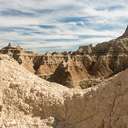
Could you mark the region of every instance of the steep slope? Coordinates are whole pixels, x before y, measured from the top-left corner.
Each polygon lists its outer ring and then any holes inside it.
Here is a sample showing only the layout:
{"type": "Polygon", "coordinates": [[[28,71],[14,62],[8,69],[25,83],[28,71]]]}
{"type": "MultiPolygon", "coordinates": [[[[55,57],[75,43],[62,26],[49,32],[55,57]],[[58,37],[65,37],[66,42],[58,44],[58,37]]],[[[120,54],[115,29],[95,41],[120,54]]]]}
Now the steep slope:
{"type": "Polygon", "coordinates": [[[127,86],[128,80],[128,69],[111,78],[103,82],[99,85],[85,90],[73,89],[69,89],[60,85],[53,83],[48,82],[42,79],[41,79],[29,72],[13,60],[8,57],[4,55],[0,55],[0,108],[1,114],[0,126],[6,128],[26,128],[36,128],[34,127],[41,128],[100,128],[124,128],[128,126],[128,105],[127,101],[128,97],[128,84],[127,86]]]}
{"type": "MultiPolygon", "coordinates": [[[[43,121],[39,118],[43,118],[51,116],[55,114],[56,114],[55,111],[62,111],[62,116],[63,114],[63,110],[60,110],[61,107],[64,101],[62,96],[68,89],[63,87],[63,86],[52,83],[50,83],[44,80],[39,78],[26,70],[21,66],[13,60],[8,57],[9,56],[0,55],[0,90],[1,98],[0,96],[1,110],[1,126],[6,127],[20,127],[24,128],[25,127],[42,127],[46,128],[44,124],[42,123],[45,122],[49,124],[50,123],[49,119],[45,121],[44,119],[43,121]],[[58,86],[60,86],[60,91],[56,91],[58,90],[58,86]],[[58,109],[56,110],[56,104],[58,109]],[[17,126],[20,125],[22,126],[17,126]]],[[[53,119],[53,117],[51,121],[52,123],[53,119]]]]}
{"type": "Polygon", "coordinates": [[[53,75],[51,75],[51,77],[47,80],[51,81],[56,82],[60,84],[65,85],[67,87],[75,87],[77,86],[78,88],[79,82],[79,81],[89,79],[89,75],[85,67],[85,66],[82,61],[80,61],[76,60],[78,59],[80,60],[81,58],[81,56],[76,56],[78,55],[74,56],[71,58],[69,57],[71,56],[69,56],[67,61],[64,61],[61,63],[60,64],[55,71],[53,75]]]}
{"type": "Polygon", "coordinates": [[[128,66],[128,38],[121,38],[123,39],[118,39],[107,42],[101,43],[102,44],[97,44],[94,48],[94,52],[97,57],[95,58],[97,59],[94,64],[92,68],[92,72],[96,75],[101,76],[108,77],[121,71],[127,68],[128,66]]]}
{"type": "Polygon", "coordinates": [[[124,37],[128,37],[128,25],[124,33],[121,37],[123,38],[124,37]]]}

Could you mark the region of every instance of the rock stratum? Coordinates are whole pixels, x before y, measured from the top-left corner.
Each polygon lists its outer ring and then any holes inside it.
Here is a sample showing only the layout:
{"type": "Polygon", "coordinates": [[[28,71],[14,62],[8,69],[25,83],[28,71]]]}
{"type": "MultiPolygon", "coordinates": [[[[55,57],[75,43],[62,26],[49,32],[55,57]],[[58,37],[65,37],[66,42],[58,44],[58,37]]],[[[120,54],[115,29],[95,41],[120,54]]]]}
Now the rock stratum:
{"type": "Polygon", "coordinates": [[[55,53],[57,52],[51,53],[47,53],[43,55],[36,54],[32,52],[28,51],[26,51],[22,48],[18,46],[19,47],[13,47],[10,45],[0,50],[1,53],[8,54],[18,61],[18,63],[25,67],[26,69],[43,78],[49,81],[58,83],[71,88],[74,87],[80,87],[81,83],[90,83],[90,81],[92,81],[105,79],[110,77],[128,68],[128,26],[127,28],[123,35],[120,37],[116,39],[98,44],[95,46],[90,45],[86,46],[81,46],[77,51],[71,52],[55,53]]]}
{"type": "Polygon", "coordinates": [[[0,127],[3,128],[63,128],[128,128],[128,101],[127,103],[128,95],[128,69],[125,70],[117,74],[110,78],[103,81],[99,84],[94,87],[89,88],[84,90],[78,89],[70,89],[55,83],[51,83],[44,80],[35,75],[27,70],[22,66],[18,64],[15,60],[6,55],[0,54],[0,127]]]}

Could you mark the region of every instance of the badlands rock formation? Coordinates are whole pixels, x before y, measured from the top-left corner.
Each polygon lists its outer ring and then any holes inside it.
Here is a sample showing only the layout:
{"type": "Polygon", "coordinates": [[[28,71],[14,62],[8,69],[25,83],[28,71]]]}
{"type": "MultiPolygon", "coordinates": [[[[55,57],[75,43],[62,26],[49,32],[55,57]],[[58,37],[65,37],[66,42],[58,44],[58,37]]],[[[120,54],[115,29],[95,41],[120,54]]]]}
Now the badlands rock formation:
{"type": "Polygon", "coordinates": [[[60,85],[53,83],[48,82],[31,73],[24,68],[8,56],[0,54],[0,127],[3,128],[63,128],[128,128],[128,101],[127,103],[128,95],[128,69],[104,81],[100,84],[94,87],[89,88],[84,90],[74,89],[70,89],[60,85]]]}
{"type": "Polygon", "coordinates": [[[128,25],[124,33],[121,37],[123,38],[126,37],[124,38],[128,37],[128,25]]]}
{"type": "Polygon", "coordinates": [[[41,77],[46,79],[50,81],[56,82],[67,86],[72,87],[75,85],[78,85],[79,81],[84,79],[88,79],[89,77],[89,75],[82,61],[82,59],[86,58],[88,59],[88,57],[84,56],[84,58],[82,56],[78,55],[74,55],[61,53],[57,53],[47,54],[41,55],[33,53],[26,51],[21,48],[17,47],[7,46],[1,50],[1,53],[8,54],[16,60],[18,61],[18,63],[25,67],[28,70],[36,74],[41,77]],[[58,74],[61,80],[58,81],[58,74]]]}
{"type": "Polygon", "coordinates": [[[18,61],[23,66],[30,71],[47,80],[52,82],[56,82],[60,84],[64,85],[68,87],[79,87],[82,80],[83,81],[87,81],[86,84],[89,81],[95,81],[95,79],[103,79],[108,78],[119,72],[128,68],[128,26],[124,34],[120,37],[111,41],[107,42],[100,43],[93,47],[92,45],[85,46],[81,46],[77,51],[66,53],[67,52],[61,53],[49,53],[42,55],[37,54],[27,51],[26,51],[19,47],[12,47],[10,44],[9,46],[2,49],[1,52],[2,53],[8,54],[18,61]]]}

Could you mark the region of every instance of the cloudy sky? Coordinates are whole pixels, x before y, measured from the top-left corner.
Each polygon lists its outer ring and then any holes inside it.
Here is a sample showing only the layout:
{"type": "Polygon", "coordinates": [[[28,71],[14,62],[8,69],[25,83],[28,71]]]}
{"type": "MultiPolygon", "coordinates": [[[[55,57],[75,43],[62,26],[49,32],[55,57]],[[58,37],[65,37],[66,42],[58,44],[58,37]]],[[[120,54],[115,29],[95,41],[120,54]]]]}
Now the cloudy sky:
{"type": "Polygon", "coordinates": [[[117,37],[123,33],[125,29],[128,24],[128,0],[0,0],[0,47],[5,46],[9,41],[14,42],[14,44],[19,44],[25,48],[35,50],[40,52],[47,51],[59,51],[67,49],[68,50],[72,50],[76,49],[80,45],[84,45],[92,43],[97,44],[95,43],[100,42],[112,39],[117,37]]]}

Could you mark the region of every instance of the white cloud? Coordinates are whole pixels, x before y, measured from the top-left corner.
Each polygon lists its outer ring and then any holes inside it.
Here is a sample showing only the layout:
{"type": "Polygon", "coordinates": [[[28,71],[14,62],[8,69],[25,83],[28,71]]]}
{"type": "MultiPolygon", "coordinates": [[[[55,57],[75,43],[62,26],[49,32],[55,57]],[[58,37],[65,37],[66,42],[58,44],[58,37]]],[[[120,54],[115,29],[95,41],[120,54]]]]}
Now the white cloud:
{"type": "Polygon", "coordinates": [[[37,25],[41,22],[37,19],[35,18],[30,18],[24,17],[26,18],[20,17],[0,17],[0,26],[4,27],[2,26],[9,27],[22,27],[30,25],[37,25]]]}
{"type": "Polygon", "coordinates": [[[127,0],[117,0],[115,1],[107,0],[77,0],[33,0],[0,0],[0,38],[1,42],[0,43],[1,48],[7,41],[13,40],[23,44],[27,47],[33,48],[34,47],[44,47],[67,46],[83,44],[94,43],[99,41],[100,42],[114,38],[120,35],[124,30],[127,24],[128,20],[128,13],[127,0]],[[23,30],[16,29],[16,27],[23,28],[28,28],[23,30]],[[79,34],[80,35],[85,35],[85,38],[80,38],[79,34]],[[48,28],[50,24],[52,26],[56,26],[52,28],[48,28]],[[55,42],[55,40],[60,40],[60,42],[55,42]],[[79,41],[74,43],[74,40],[79,41]],[[42,27],[40,25],[46,25],[42,27]]]}

